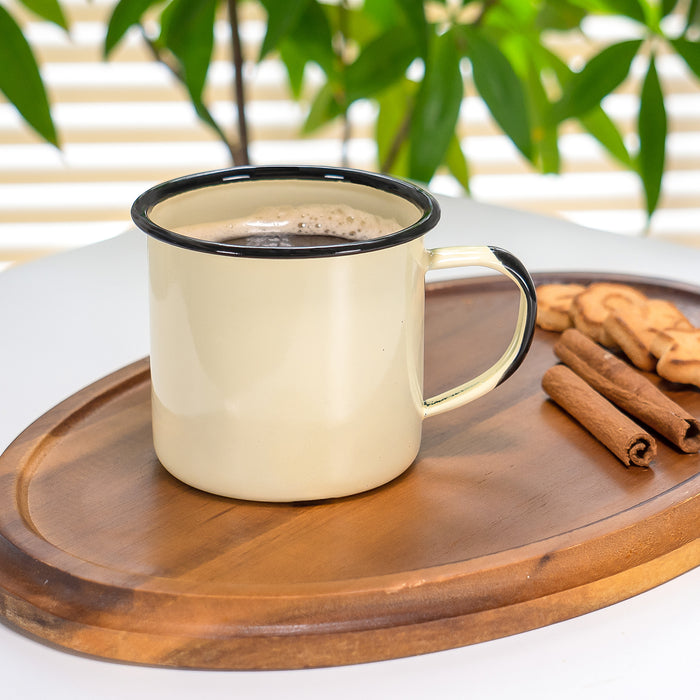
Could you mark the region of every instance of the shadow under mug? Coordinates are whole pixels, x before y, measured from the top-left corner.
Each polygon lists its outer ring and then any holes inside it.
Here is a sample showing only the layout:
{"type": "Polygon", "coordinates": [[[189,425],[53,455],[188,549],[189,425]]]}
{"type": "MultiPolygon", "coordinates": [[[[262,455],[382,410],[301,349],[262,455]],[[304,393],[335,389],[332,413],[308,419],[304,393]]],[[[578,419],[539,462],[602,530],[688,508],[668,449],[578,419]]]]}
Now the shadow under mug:
{"type": "Polygon", "coordinates": [[[334,498],[366,491],[391,481],[411,465],[419,450],[423,419],[482,397],[512,374],[526,355],[533,337],[536,306],[534,285],[523,265],[511,253],[489,246],[425,249],[422,238],[440,220],[439,204],[428,192],[406,181],[362,171],[327,167],[243,167],[186,176],[160,184],[138,196],[132,207],[133,222],[148,235],[151,334],[152,422],[154,445],[159,461],[175,477],[201,490],[240,499],[285,502],[334,498]],[[511,344],[488,370],[447,392],[423,399],[424,288],[427,270],[482,265],[508,276],[520,289],[519,312],[511,344]],[[205,224],[243,218],[265,207],[320,208],[338,204],[398,222],[393,232],[378,236],[371,231],[362,239],[296,247],[261,247],[218,241],[205,233],[205,224]]]}

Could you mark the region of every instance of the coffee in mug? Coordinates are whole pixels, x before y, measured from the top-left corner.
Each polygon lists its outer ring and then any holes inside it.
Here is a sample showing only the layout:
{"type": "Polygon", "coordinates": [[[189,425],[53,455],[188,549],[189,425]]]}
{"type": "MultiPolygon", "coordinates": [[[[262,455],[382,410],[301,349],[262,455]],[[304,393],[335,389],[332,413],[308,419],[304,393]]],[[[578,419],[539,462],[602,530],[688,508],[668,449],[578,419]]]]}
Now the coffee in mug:
{"type": "Polygon", "coordinates": [[[358,241],[389,234],[400,229],[398,222],[347,206],[341,203],[333,204],[313,204],[263,207],[237,219],[212,222],[181,228],[180,232],[197,238],[251,247],[300,247],[334,245],[354,241],[358,241]]]}
{"type": "Polygon", "coordinates": [[[517,370],[533,338],[536,303],[534,285],[523,265],[510,253],[490,246],[466,246],[426,250],[422,238],[439,222],[438,201],[419,186],[392,177],[344,168],[268,166],[235,168],[177,178],[148,190],[133,203],[132,218],[148,236],[151,333],[152,422],[155,452],[163,466],[177,478],[198,489],[235,498],[265,501],[306,501],[348,496],[383,485],[407,469],[419,452],[423,420],[481,397],[517,370]],[[519,312],[511,344],[489,370],[438,396],[423,397],[424,287],[427,270],[475,265],[489,267],[511,278],[520,290],[519,312]]]}

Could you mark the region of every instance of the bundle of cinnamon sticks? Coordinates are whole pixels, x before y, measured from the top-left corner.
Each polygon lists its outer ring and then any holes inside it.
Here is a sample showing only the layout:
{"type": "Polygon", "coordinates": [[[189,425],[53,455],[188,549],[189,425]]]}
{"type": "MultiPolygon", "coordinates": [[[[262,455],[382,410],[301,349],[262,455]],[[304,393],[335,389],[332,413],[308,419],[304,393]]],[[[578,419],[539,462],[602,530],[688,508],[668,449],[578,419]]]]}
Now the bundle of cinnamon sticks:
{"type": "Polygon", "coordinates": [[[648,467],[656,454],[656,440],[629,417],[634,417],[670,441],[683,451],[690,453],[700,451],[700,422],[658,389],[655,385],[625,362],[575,329],[564,330],[554,347],[555,354],[565,364],[552,367],[543,375],[542,386],[546,393],[585,427],[627,466],[648,467]]]}

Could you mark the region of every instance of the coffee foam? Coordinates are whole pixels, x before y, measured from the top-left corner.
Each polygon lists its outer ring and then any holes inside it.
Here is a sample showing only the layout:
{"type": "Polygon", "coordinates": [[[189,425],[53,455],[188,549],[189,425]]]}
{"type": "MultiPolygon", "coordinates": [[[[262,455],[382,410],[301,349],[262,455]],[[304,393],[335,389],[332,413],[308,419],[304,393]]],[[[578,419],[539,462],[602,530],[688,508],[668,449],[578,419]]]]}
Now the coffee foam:
{"type": "Polygon", "coordinates": [[[178,227],[177,231],[194,238],[212,241],[219,241],[253,235],[295,234],[337,236],[354,241],[374,239],[401,230],[402,226],[396,220],[386,218],[343,204],[319,204],[267,206],[259,209],[247,216],[239,218],[178,227]]]}

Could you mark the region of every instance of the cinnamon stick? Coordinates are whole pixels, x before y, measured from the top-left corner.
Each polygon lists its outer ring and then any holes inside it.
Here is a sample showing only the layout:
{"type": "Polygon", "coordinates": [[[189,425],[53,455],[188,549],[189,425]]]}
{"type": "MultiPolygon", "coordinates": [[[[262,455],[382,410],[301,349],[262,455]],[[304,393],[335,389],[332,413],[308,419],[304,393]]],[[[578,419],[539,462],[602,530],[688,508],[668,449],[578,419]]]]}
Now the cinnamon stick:
{"type": "Polygon", "coordinates": [[[557,357],[600,393],[619,407],[665,437],[686,453],[700,452],[700,421],[663,393],[644,376],[620,359],[575,329],[566,329],[553,348],[557,357]]]}
{"type": "Polygon", "coordinates": [[[656,453],[656,444],[653,438],[596,391],[580,377],[567,367],[559,364],[545,371],[542,381],[542,387],[552,399],[577,420],[627,466],[648,467],[656,453]]]}

